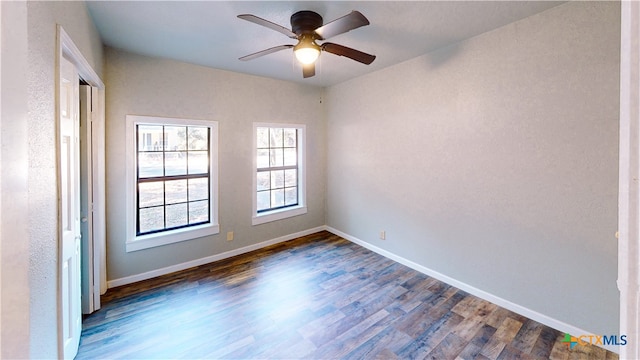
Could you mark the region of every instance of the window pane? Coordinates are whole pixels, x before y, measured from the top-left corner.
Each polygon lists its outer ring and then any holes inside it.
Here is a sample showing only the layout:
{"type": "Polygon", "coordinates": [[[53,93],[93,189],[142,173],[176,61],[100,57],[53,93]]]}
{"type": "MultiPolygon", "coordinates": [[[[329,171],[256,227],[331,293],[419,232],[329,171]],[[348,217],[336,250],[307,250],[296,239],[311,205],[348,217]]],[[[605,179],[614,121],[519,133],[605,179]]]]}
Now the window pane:
{"type": "Polygon", "coordinates": [[[297,153],[296,148],[285,148],[284,151],[284,165],[287,166],[292,166],[297,164],[297,153]]]}
{"type": "Polygon", "coordinates": [[[203,174],[208,172],[208,167],[209,163],[208,159],[208,155],[206,151],[188,151],[188,174],[203,174]]]}
{"type": "Polygon", "coordinates": [[[164,204],[164,182],[160,181],[159,182],[155,182],[139,183],[139,205],[141,208],[144,207],[156,206],[164,204]]]}
{"type": "Polygon", "coordinates": [[[283,145],[283,129],[281,128],[270,128],[270,147],[282,147],[283,145]]]}
{"type": "Polygon", "coordinates": [[[279,170],[275,171],[271,171],[271,188],[274,189],[279,188],[283,188],[284,186],[284,170],[279,170]]]}
{"type": "Polygon", "coordinates": [[[189,202],[189,222],[190,224],[206,222],[209,220],[209,201],[198,201],[194,202],[189,202]]]}
{"type": "Polygon", "coordinates": [[[257,211],[265,210],[270,208],[270,192],[268,191],[263,191],[261,192],[257,192],[257,211]]]}
{"type": "Polygon", "coordinates": [[[286,188],[285,191],[285,205],[293,205],[297,204],[298,201],[297,196],[297,187],[292,187],[294,188],[286,188]]]}
{"type": "Polygon", "coordinates": [[[260,127],[256,129],[257,135],[257,148],[268,148],[269,146],[269,128],[260,128],[260,127]]]}
{"type": "Polygon", "coordinates": [[[164,207],[154,207],[152,208],[139,209],[140,223],[140,233],[144,233],[164,229],[164,207]]]}
{"type": "Polygon", "coordinates": [[[165,176],[178,175],[186,175],[187,171],[187,160],[186,153],[182,152],[165,152],[165,176]]]}
{"type": "Polygon", "coordinates": [[[269,167],[269,150],[262,149],[258,149],[257,152],[257,159],[256,164],[257,162],[257,168],[265,168],[269,167]]]}
{"type": "Polygon", "coordinates": [[[283,149],[281,148],[279,149],[271,149],[270,152],[270,165],[271,167],[278,166],[283,166],[283,149]]]}
{"type": "Polygon", "coordinates": [[[208,129],[205,127],[188,127],[188,150],[208,150],[208,129]]]}
{"type": "Polygon", "coordinates": [[[284,182],[286,187],[297,186],[297,170],[295,169],[287,169],[289,170],[285,170],[285,180],[284,182]]]}
{"type": "Polygon", "coordinates": [[[296,147],[296,134],[297,130],[296,129],[286,128],[288,129],[284,129],[284,135],[283,133],[284,139],[284,147],[296,147]]]}
{"type": "Polygon", "coordinates": [[[165,192],[166,204],[171,204],[183,202],[187,202],[187,180],[174,180],[170,181],[165,181],[165,192]]]}
{"type": "Polygon", "coordinates": [[[168,205],[166,207],[166,227],[169,228],[181,226],[188,224],[187,207],[187,203],[182,204],[168,205]]]}
{"type": "Polygon", "coordinates": [[[162,151],[163,126],[159,125],[138,125],[138,151],[162,151]]]}
{"type": "Polygon", "coordinates": [[[158,176],[163,176],[163,160],[162,153],[138,153],[138,161],[139,177],[142,178],[158,176]]]}
{"type": "Polygon", "coordinates": [[[188,190],[188,195],[189,201],[200,200],[205,200],[209,198],[209,186],[207,177],[200,179],[189,179],[188,182],[189,189],[188,190]]]}
{"type": "MultiPolygon", "coordinates": [[[[217,222],[217,212],[212,207],[212,198],[216,193],[210,188],[217,178],[217,169],[211,168],[211,162],[217,159],[216,149],[211,148],[211,140],[217,137],[215,122],[196,120],[189,124],[188,119],[182,119],[176,123],[164,124],[165,119],[154,117],[127,117],[127,138],[134,134],[135,148],[136,169],[127,169],[127,177],[134,175],[135,184],[134,191],[127,191],[127,202],[136,207],[135,217],[127,221],[129,232],[131,223],[135,225],[136,235],[143,235],[153,233],[163,237],[165,231],[211,222],[217,222]]],[[[265,157],[268,166],[269,160],[269,128],[264,128],[264,141],[267,145],[265,157]]]]}
{"type": "Polygon", "coordinates": [[[256,191],[256,195],[258,200],[257,211],[263,211],[296,205],[300,203],[298,192],[299,161],[298,156],[298,135],[304,135],[300,129],[294,128],[275,127],[271,128],[256,127],[257,145],[256,191]]]}
{"type": "Polygon", "coordinates": [[[169,126],[165,126],[165,138],[164,147],[165,151],[169,151],[186,150],[187,138],[187,127],[169,126]]]}
{"type": "Polygon", "coordinates": [[[269,171],[266,171],[262,172],[258,172],[257,175],[257,189],[258,191],[265,190],[269,190],[270,188],[270,173],[269,171]]]}
{"type": "Polygon", "coordinates": [[[279,189],[275,190],[271,190],[271,206],[274,208],[280,207],[284,206],[284,189],[279,189]]]}

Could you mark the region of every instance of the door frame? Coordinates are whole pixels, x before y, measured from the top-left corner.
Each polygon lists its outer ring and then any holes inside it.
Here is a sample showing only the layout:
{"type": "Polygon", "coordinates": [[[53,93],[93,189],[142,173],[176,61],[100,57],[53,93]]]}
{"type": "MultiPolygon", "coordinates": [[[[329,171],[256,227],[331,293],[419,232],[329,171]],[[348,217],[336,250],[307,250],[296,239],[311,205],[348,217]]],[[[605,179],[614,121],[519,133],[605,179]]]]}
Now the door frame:
{"type": "Polygon", "coordinates": [[[620,335],[626,335],[628,342],[619,348],[620,359],[640,359],[640,345],[637,341],[640,337],[640,143],[640,3],[635,1],[621,1],[620,43],[620,107],[619,176],[618,223],[618,288],[620,292],[620,335]]]}
{"type": "MultiPolygon", "coordinates": [[[[55,62],[55,107],[56,129],[60,126],[59,121],[61,111],[60,106],[60,85],[61,81],[60,76],[60,69],[62,58],[65,58],[75,65],[79,75],[83,80],[93,87],[98,88],[98,94],[100,99],[104,99],[104,93],[105,85],[61,25],[57,25],[56,43],[57,42],[55,62]]],[[[101,289],[106,289],[106,281],[101,281],[106,278],[106,248],[103,237],[101,242],[95,244],[93,256],[94,272],[98,274],[96,277],[101,280],[98,286],[101,289]]],[[[58,289],[58,304],[57,308],[58,328],[58,348],[59,356],[63,356],[63,346],[62,323],[64,320],[62,314],[62,298],[63,292],[61,291],[62,283],[59,272],[57,277],[58,289]]],[[[57,239],[58,237],[58,261],[60,261],[62,254],[62,240],[61,235],[62,229],[58,223],[57,239]]],[[[100,117],[99,121],[104,121],[104,101],[99,101],[98,105],[102,107],[97,111],[100,117]]],[[[61,178],[60,169],[60,163],[57,166],[57,182],[59,183],[61,178]]],[[[58,219],[61,219],[61,203],[58,201],[58,219]]],[[[101,210],[100,215],[104,221],[105,212],[101,210]]],[[[57,149],[58,154],[61,149],[57,149]]],[[[60,198],[60,192],[57,197],[60,198]]],[[[104,131],[104,127],[100,128],[104,131]]],[[[104,136],[103,132],[100,136],[104,136]]]]}

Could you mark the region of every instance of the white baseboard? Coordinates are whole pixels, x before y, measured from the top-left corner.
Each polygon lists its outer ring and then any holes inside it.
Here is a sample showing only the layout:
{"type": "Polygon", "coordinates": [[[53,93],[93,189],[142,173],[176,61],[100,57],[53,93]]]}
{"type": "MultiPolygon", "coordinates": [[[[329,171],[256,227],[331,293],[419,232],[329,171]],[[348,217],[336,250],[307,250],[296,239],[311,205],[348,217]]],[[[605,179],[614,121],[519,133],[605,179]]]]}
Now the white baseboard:
{"type": "MultiPolygon", "coordinates": [[[[550,327],[559,331],[573,335],[592,334],[592,333],[535,311],[502,298],[472,286],[409,260],[338,230],[328,226],[323,229],[328,231],[343,238],[377,253],[383,256],[445,283],[518,314],[550,327]]],[[[599,346],[613,352],[619,353],[619,347],[614,345],[599,346]]]]}
{"type": "MultiPolygon", "coordinates": [[[[263,248],[267,246],[290,240],[325,230],[406,266],[464,291],[485,300],[557,330],[574,335],[591,334],[587,331],[527,308],[477,288],[404,258],[329,226],[325,225],[276,238],[241,248],[179,264],[134,275],[108,281],[108,288],[111,288],[153,278],[159,276],[220,260],[263,248]]],[[[600,347],[619,354],[619,347],[608,345],[600,347]]]]}
{"type": "Polygon", "coordinates": [[[111,288],[149,279],[198,266],[221,260],[245,253],[263,248],[267,246],[290,240],[315,233],[321,231],[326,230],[326,225],[314,228],[287,235],[248,246],[218,254],[209,256],[178,264],[142,273],[108,281],[107,284],[108,288],[111,288]]]}

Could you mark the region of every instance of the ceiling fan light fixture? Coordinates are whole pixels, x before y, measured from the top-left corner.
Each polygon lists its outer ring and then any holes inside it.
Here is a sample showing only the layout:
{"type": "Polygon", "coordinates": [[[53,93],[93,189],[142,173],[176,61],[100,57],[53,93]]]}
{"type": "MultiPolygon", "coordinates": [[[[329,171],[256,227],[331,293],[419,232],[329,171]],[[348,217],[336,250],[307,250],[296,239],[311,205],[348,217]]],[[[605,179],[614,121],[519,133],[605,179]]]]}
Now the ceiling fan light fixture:
{"type": "Polygon", "coordinates": [[[318,49],[312,48],[302,48],[295,50],[295,55],[298,60],[299,61],[304,64],[311,64],[315,62],[319,56],[320,52],[318,49]]]}
{"type": "Polygon", "coordinates": [[[291,14],[291,30],[282,26],[251,14],[242,14],[237,17],[281,33],[290,38],[298,41],[297,45],[288,44],[273,47],[238,58],[243,61],[250,60],[282,50],[293,48],[296,59],[302,64],[303,78],[315,77],[315,63],[322,51],[339,56],[343,56],[355,61],[368,65],[375,61],[375,56],[339,44],[324,42],[320,45],[315,42],[319,40],[324,41],[330,38],[370,24],[367,18],[358,11],[354,11],[333,21],[323,24],[322,16],[313,11],[304,10],[291,14]]]}
{"type": "Polygon", "coordinates": [[[294,53],[298,61],[306,65],[311,64],[315,62],[319,56],[321,50],[319,45],[317,45],[312,37],[308,37],[303,35],[298,44],[294,48],[294,53]]]}

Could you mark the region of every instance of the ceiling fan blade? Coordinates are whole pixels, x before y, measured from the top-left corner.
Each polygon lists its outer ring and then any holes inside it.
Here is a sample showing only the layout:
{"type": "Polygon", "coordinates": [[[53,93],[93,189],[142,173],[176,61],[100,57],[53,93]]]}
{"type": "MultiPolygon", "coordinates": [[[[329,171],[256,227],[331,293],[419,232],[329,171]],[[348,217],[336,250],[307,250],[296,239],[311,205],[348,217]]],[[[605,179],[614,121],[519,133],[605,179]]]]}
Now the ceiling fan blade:
{"type": "Polygon", "coordinates": [[[357,11],[353,11],[350,13],[342,17],[332,21],[316,29],[315,33],[320,36],[320,40],[326,39],[349,31],[360,27],[365,26],[370,24],[368,20],[364,15],[357,11]]]}
{"type": "Polygon", "coordinates": [[[321,45],[322,50],[336,55],[348,57],[349,58],[367,65],[371,64],[375,60],[376,56],[365,53],[354,49],[337,44],[331,43],[325,43],[321,45]]]}
{"type": "Polygon", "coordinates": [[[239,58],[239,60],[246,61],[250,60],[266,55],[282,50],[291,48],[295,45],[281,45],[279,46],[278,46],[267,49],[251,54],[244,56],[239,58]]]}
{"type": "Polygon", "coordinates": [[[242,14],[237,16],[239,18],[260,25],[279,32],[293,39],[297,39],[297,35],[290,30],[282,26],[269,21],[251,14],[242,14]]]}
{"type": "Polygon", "coordinates": [[[303,78],[307,78],[312,77],[315,75],[315,63],[310,63],[312,64],[304,64],[303,67],[303,78]]]}

